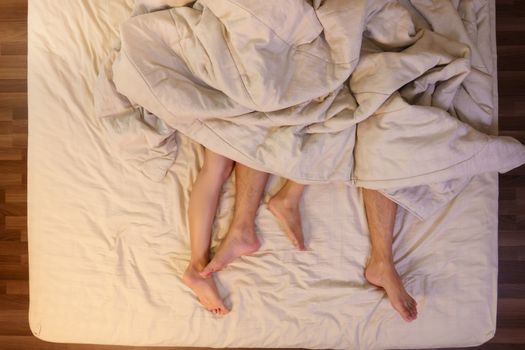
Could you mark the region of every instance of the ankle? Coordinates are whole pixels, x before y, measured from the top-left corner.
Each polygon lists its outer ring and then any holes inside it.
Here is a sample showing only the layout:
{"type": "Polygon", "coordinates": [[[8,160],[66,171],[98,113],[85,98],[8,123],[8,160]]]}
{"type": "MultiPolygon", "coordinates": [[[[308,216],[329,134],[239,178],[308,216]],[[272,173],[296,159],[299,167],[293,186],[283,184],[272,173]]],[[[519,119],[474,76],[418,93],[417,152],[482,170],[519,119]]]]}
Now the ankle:
{"type": "Polygon", "coordinates": [[[256,235],[254,226],[253,225],[249,225],[235,226],[232,225],[231,229],[229,234],[232,235],[232,238],[236,238],[238,240],[248,244],[257,243],[258,241],[257,235],[256,235]]]}
{"type": "Polygon", "coordinates": [[[251,222],[247,220],[239,221],[233,220],[233,221],[230,226],[230,233],[236,235],[245,235],[245,233],[250,233],[254,232],[255,228],[254,227],[254,220],[251,222]]]}
{"type": "Polygon", "coordinates": [[[285,208],[289,209],[293,209],[297,207],[298,207],[301,196],[296,196],[286,193],[280,193],[279,191],[279,193],[275,195],[272,199],[273,199],[281,203],[285,208]]]}
{"type": "Polygon", "coordinates": [[[381,268],[393,266],[394,265],[393,261],[393,257],[391,255],[377,254],[372,253],[369,261],[369,265],[372,264],[376,266],[381,268]]]}

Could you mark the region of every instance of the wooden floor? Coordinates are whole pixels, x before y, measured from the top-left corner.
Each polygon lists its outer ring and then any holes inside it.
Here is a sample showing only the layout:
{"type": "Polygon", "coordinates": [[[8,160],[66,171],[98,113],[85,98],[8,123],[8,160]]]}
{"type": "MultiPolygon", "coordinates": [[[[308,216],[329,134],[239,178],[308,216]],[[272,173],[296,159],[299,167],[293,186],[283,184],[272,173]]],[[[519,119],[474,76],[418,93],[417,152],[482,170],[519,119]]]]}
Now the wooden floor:
{"type": "MultiPolygon", "coordinates": [[[[26,78],[27,48],[27,0],[0,0],[0,349],[125,349],[120,347],[55,344],[43,342],[32,336],[28,324],[28,270],[26,213],[27,145],[27,82],[26,78]]],[[[498,324],[495,338],[478,349],[525,349],[525,166],[500,177],[499,274],[498,324]]],[[[525,144],[525,1],[497,0],[497,33],[499,61],[500,122],[500,134],[514,136],[525,144]]]]}

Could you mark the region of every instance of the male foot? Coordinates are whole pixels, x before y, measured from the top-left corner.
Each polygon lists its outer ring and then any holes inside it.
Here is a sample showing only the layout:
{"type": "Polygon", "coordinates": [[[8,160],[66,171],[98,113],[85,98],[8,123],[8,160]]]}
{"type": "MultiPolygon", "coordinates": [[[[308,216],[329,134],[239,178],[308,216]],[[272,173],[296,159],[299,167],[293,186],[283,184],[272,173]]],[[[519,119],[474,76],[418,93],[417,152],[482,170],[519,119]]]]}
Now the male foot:
{"type": "Polygon", "coordinates": [[[410,322],[417,318],[417,302],[407,293],[395,268],[393,263],[380,261],[376,260],[372,258],[365,269],[365,278],[372,284],[384,289],[392,305],[405,321],[410,322]]]}
{"type": "Polygon", "coordinates": [[[256,236],[256,235],[252,228],[247,230],[245,229],[241,229],[231,228],[219,247],[213,258],[208,264],[200,273],[202,277],[206,278],[210,277],[213,272],[217,272],[237,258],[241,256],[252,254],[260,248],[260,243],[256,236]]]}
{"type": "Polygon", "coordinates": [[[196,267],[189,265],[183,275],[182,279],[183,283],[193,290],[193,291],[197,296],[200,303],[209,311],[217,315],[224,315],[229,312],[228,308],[224,304],[220,297],[214,281],[212,278],[203,278],[196,267]]]}
{"type": "Polygon", "coordinates": [[[298,204],[290,204],[286,202],[286,200],[274,195],[268,203],[268,207],[271,212],[278,220],[280,224],[281,224],[290,240],[295,247],[300,250],[305,250],[304,241],[301,224],[300,210],[298,204]]]}

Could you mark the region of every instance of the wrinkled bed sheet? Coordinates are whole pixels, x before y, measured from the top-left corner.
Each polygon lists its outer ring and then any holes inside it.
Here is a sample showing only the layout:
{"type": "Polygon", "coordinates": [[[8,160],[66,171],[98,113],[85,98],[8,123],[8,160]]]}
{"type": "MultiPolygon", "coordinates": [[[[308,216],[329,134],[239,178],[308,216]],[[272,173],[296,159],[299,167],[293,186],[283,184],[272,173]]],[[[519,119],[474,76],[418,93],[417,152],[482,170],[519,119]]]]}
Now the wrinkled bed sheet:
{"type": "MultiPolygon", "coordinates": [[[[497,111],[493,1],[401,1],[412,17],[395,3],[352,2],[352,11],[329,10],[342,2],[305,3],[298,7],[302,18],[275,8],[260,9],[268,23],[259,22],[227,1],[203,2],[195,7],[148,13],[165,5],[166,1],[29,1],[28,58],[29,141],[28,156],[28,225],[31,331],[45,341],[95,344],[237,347],[287,347],[377,349],[467,346],[479,344],[493,337],[496,323],[497,265],[497,173],[480,173],[476,154],[484,154],[488,169],[518,165],[522,148],[510,139],[494,139],[497,111]],[[308,252],[296,252],[264,204],[260,207],[255,225],[263,246],[254,256],[241,258],[215,276],[220,292],[233,311],[221,319],[204,310],[180,278],[190,256],[186,214],[188,197],[202,160],[202,148],[190,138],[235,159],[308,183],[331,182],[307,187],[301,209],[308,252]],[[413,214],[398,208],[394,247],[395,263],[408,290],[420,304],[418,321],[405,324],[392,308],[383,292],[366,283],[363,272],[370,246],[360,190],[355,185],[369,185],[375,180],[400,203],[407,201],[413,214]],[[144,111],[138,100],[114,93],[119,79],[148,101],[158,101],[144,111]],[[120,54],[140,47],[143,67],[126,69],[134,62],[120,54]],[[365,36],[339,36],[327,24],[354,34],[364,31],[365,36]],[[278,33],[268,32],[273,16],[280,16],[278,33]],[[288,64],[280,76],[259,73],[279,68],[280,63],[288,64]],[[184,36],[186,47],[163,46],[184,36]],[[257,34],[261,40],[242,46],[243,38],[257,34]],[[440,182],[416,185],[444,178],[460,173],[462,177],[440,182]],[[226,45],[232,56],[219,57],[226,45]],[[232,31],[207,29],[227,25],[232,31]],[[160,102],[176,107],[168,113],[160,102]],[[395,80],[391,73],[403,76],[403,83],[395,80]],[[263,52],[277,61],[260,59],[263,52]],[[300,25],[304,32],[287,31],[300,25]],[[397,107],[406,109],[406,115],[395,112],[397,107]],[[407,188],[407,174],[415,177],[407,188]],[[298,84],[315,79],[319,84],[298,84]],[[362,156],[371,162],[359,165],[362,156]],[[376,164],[384,166],[378,176],[376,164]],[[137,39],[155,39],[145,44],[137,39]],[[444,143],[451,147],[443,155],[444,143]]],[[[233,207],[234,177],[225,185],[213,230],[212,250],[226,234],[233,207]]],[[[267,188],[267,197],[278,190],[283,180],[273,176],[267,188]]]]}

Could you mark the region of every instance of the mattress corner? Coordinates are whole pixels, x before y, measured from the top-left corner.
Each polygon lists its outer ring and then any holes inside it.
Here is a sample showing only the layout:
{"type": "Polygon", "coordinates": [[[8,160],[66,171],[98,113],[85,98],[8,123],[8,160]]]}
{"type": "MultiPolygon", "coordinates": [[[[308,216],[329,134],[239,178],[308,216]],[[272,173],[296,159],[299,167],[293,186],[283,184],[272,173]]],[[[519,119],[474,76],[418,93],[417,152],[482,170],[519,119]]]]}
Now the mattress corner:
{"type": "Polygon", "coordinates": [[[41,333],[42,328],[40,320],[36,318],[34,314],[32,313],[30,308],[29,315],[29,326],[32,334],[37,338],[44,341],[48,341],[47,340],[42,338],[41,333]]]}

